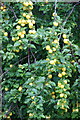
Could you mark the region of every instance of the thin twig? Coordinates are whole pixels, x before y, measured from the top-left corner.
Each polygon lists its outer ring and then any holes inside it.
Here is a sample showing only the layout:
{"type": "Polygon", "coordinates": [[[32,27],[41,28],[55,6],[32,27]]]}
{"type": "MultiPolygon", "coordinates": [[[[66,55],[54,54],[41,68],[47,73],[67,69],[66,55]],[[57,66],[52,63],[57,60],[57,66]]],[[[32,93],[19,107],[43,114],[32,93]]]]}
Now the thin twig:
{"type": "Polygon", "coordinates": [[[15,18],[18,19],[17,16],[14,11],[13,7],[12,7],[9,5],[8,5],[10,9],[13,13],[15,18]]]}
{"type": "Polygon", "coordinates": [[[34,61],[36,64],[36,58],[31,49],[30,47],[30,51],[32,55],[34,57],[34,61]]]}
{"type": "Polygon", "coordinates": [[[63,25],[64,27],[66,23],[69,18],[74,10],[74,9],[80,2],[79,0],[79,2],[75,4],[67,17],[63,23],[63,25]]]}
{"type": "Polygon", "coordinates": [[[28,48],[28,65],[30,65],[30,48],[28,48]]]}
{"type": "Polygon", "coordinates": [[[13,63],[13,67],[4,72],[0,77],[2,78],[3,75],[7,73],[16,65],[20,62],[22,61],[27,57],[29,56],[27,56],[23,58],[18,61],[14,64],[13,63]]]}

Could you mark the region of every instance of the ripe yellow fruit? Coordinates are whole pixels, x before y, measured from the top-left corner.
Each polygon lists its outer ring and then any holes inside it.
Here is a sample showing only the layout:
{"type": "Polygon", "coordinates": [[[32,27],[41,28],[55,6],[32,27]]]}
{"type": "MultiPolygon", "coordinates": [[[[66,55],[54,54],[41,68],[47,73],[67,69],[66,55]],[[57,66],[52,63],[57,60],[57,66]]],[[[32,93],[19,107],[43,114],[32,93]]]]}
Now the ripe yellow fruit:
{"type": "Polygon", "coordinates": [[[50,50],[50,46],[48,44],[46,47],[46,50],[50,50]]]}
{"type": "Polygon", "coordinates": [[[5,7],[1,6],[0,9],[3,10],[4,8],[5,7]]]}
{"type": "Polygon", "coordinates": [[[5,87],[5,91],[8,91],[10,89],[6,88],[5,87]]]}
{"type": "Polygon", "coordinates": [[[29,83],[30,86],[34,85],[32,84],[34,83],[29,83]]]}
{"type": "Polygon", "coordinates": [[[64,80],[64,83],[67,84],[67,80],[64,80]]]}
{"type": "Polygon", "coordinates": [[[54,21],[56,22],[53,22],[53,25],[57,27],[58,26],[58,22],[54,21]]]}
{"type": "Polygon", "coordinates": [[[26,34],[26,31],[24,30],[20,33],[25,34],[26,34]]]}
{"type": "Polygon", "coordinates": [[[64,94],[62,93],[61,92],[60,97],[64,97],[64,94]]]}
{"type": "Polygon", "coordinates": [[[69,39],[65,39],[62,41],[66,44],[69,44],[69,39]]]}
{"type": "Polygon", "coordinates": [[[22,17],[26,17],[26,13],[21,14],[24,16],[22,17]]]}
{"type": "Polygon", "coordinates": [[[12,112],[8,115],[12,116],[12,112]]]}
{"type": "Polygon", "coordinates": [[[10,119],[10,116],[7,116],[8,119],[10,119]]]}
{"type": "Polygon", "coordinates": [[[20,32],[18,32],[18,36],[21,36],[23,34],[20,32]]]}
{"type": "Polygon", "coordinates": [[[64,88],[64,85],[59,86],[62,88],[64,88]]]}
{"type": "Polygon", "coordinates": [[[52,94],[52,98],[55,98],[57,96],[53,95],[52,94]]]}
{"type": "Polygon", "coordinates": [[[51,93],[52,95],[56,93],[54,92],[51,93]]]}
{"type": "Polygon", "coordinates": [[[53,43],[59,43],[59,40],[54,40],[53,43]]]}
{"type": "Polygon", "coordinates": [[[23,34],[19,37],[24,38],[24,34],[23,34]]]}
{"type": "Polygon", "coordinates": [[[50,49],[49,52],[50,53],[54,52],[50,49]]]}
{"type": "Polygon", "coordinates": [[[32,97],[30,98],[33,99],[36,97],[34,96],[32,97]]]}
{"type": "Polygon", "coordinates": [[[34,30],[29,30],[30,35],[31,34],[35,34],[37,32],[34,30]]]}
{"type": "Polygon", "coordinates": [[[16,41],[16,38],[12,37],[12,41],[16,41]]]}
{"type": "Polygon", "coordinates": [[[59,81],[58,84],[59,87],[62,85],[59,81]]]}
{"type": "Polygon", "coordinates": [[[15,52],[19,52],[19,50],[15,50],[15,52]]]}
{"type": "Polygon", "coordinates": [[[23,43],[21,42],[23,41],[19,40],[20,43],[23,43]]]}
{"type": "Polygon", "coordinates": [[[21,26],[25,26],[25,24],[21,24],[21,26]]]}
{"type": "Polygon", "coordinates": [[[10,68],[14,67],[12,66],[14,65],[10,64],[10,68]]]}
{"type": "Polygon", "coordinates": [[[22,20],[19,20],[18,23],[21,24],[22,22],[22,20]]]}
{"type": "Polygon", "coordinates": [[[50,64],[55,65],[56,61],[56,59],[53,60],[52,61],[51,59],[50,64]]]}
{"type": "Polygon", "coordinates": [[[29,7],[30,10],[34,9],[33,8],[33,6],[29,7]]]}
{"type": "Polygon", "coordinates": [[[30,15],[26,15],[26,18],[29,19],[30,19],[30,15]]]}
{"type": "Polygon", "coordinates": [[[6,32],[4,32],[4,36],[8,36],[8,33],[6,32]]]}
{"type": "Polygon", "coordinates": [[[65,69],[63,66],[62,71],[66,71],[66,67],[65,69]]]}
{"type": "Polygon", "coordinates": [[[22,28],[18,25],[16,27],[16,29],[20,30],[18,29],[22,28]]]}
{"type": "Polygon", "coordinates": [[[27,7],[29,4],[28,2],[24,2],[23,5],[27,7]]]}
{"type": "Polygon", "coordinates": [[[32,117],[34,115],[31,113],[29,113],[29,117],[32,117]]]}
{"type": "Polygon", "coordinates": [[[56,50],[56,48],[54,46],[53,49],[54,53],[56,50]]]}
{"type": "Polygon", "coordinates": [[[35,24],[35,20],[32,20],[32,24],[35,24]]]}
{"type": "Polygon", "coordinates": [[[31,24],[31,20],[27,20],[28,25],[30,22],[31,24]]]}
{"type": "Polygon", "coordinates": [[[60,73],[59,72],[58,77],[62,77],[62,74],[60,73]]]}
{"type": "Polygon", "coordinates": [[[67,38],[67,35],[65,34],[64,33],[62,37],[65,39],[67,38]]]}
{"type": "Polygon", "coordinates": [[[19,49],[23,49],[23,47],[21,46],[19,46],[19,49]]]}
{"type": "Polygon", "coordinates": [[[22,91],[22,87],[21,86],[17,89],[20,91],[22,91]]]}
{"type": "Polygon", "coordinates": [[[66,72],[63,71],[62,74],[64,77],[66,74],[66,72]]]}
{"type": "Polygon", "coordinates": [[[50,78],[51,80],[52,77],[51,73],[50,75],[49,73],[48,78],[50,78]]]}
{"type": "Polygon", "coordinates": [[[31,23],[29,23],[29,28],[33,28],[33,24],[31,23]]]}
{"type": "Polygon", "coordinates": [[[33,4],[30,0],[28,3],[31,7],[33,4]]]}
{"type": "Polygon", "coordinates": [[[47,61],[51,59],[47,58],[46,58],[47,61]]]}

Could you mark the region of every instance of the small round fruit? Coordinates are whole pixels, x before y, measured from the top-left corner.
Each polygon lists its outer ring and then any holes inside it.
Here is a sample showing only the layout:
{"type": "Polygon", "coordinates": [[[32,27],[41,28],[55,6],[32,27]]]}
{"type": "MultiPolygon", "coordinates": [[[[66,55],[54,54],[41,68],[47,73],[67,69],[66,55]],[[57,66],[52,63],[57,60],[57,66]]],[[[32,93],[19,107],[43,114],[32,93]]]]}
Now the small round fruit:
{"type": "Polygon", "coordinates": [[[56,22],[53,22],[53,25],[57,27],[58,26],[58,22],[54,21],[56,22]]]}
{"type": "Polygon", "coordinates": [[[12,66],[14,65],[10,64],[10,68],[14,67],[12,66]]]}
{"type": "Polygon", "coordinates": [[[69,44],[69,39],[65,39],[62,41],[66,44],[69,44]]]}
{"type": "Polygon", "coordinates": [[[49,52],[50,53],[54,52],[50,49],[49,52]]]}
{"type": "Polygon", "coordinates": [[[64,94],[62,93],[61,92],[60,97],[64,97],[64,94]]]}
{"type": "Polygon", "coordinates": [[[26,13],[21,14],[24,16],[22,17],[26,17],[26,13]]]}
{"type": "Polygon", "coordinates": [[[51,59],[50,64],[55,65],[55,63],[53,59],[52,61],[51,59]]]}
{"type": "Polygon", "coordinates": [[[67,84],[67,80],[64,80],[64,83],[67,84]]]}
{"type": "Polygon", "coordinates": [[[27,7],[29,4],[28,2],[24,2],[23,5],[27,7]]]}
{"type": "Polygon", "coordinates": [[[29,117],[32,117],[34,115],[31,113],[29,113],[29,117]]]}
{"type": "Polygon", "coordinates": [[[26,15],[26,18],[29,19],[30,19],[30,15],[26,15]]]}
{"type": "Polygon", "coordinates": [[[4,36],[8,36],[8,33],[6,32],[4,32],[4,36]]]}
{"type": "Polygon", "coordinates": [[[25,24],[21,24],[21,26],[25,26],[25,24]]]}
{"type": "Polygon", "coordinates": [[[59,86],[62,88],[64,88],[64,85],[59,86]]]}
{"type": "Polygon", "coordinates": [[[66,72],[62,72],[62,75],[65,76],[66,74],[66,72]]]}
{"type": "Polygon", "coordinates": [[[34,99],[35,97],[36,96],[32,96],[31,99],[34,99]]]}
{"type": "Polygon", "coordinates": [[[23,47],[21,46],[19,46],[19,49],[23,49],[23,47]]]}
{"type": "Polygon", "coordinates": [[[20,91],[22,91],[22,87],[21,86],[17,89],[20,91]]]}
{"type": "Polygon", "coordinates": [[[20,30],[18,29],[22,28],[18,25],[16,27],[16,29],[20,30]]]}
{"type": "Polygon", "coordinates": [[[12,41],[16,41],[16,38],[12,37],[12,41]]]}
{"type": "Polygon", "coordinates": [[[62,71],[66,71],[66,68],[62,68],[62,71]]]}
{"type": "Polygon", "coordinates": [[[29,83],[30,86],[34,85],[32,84],[34,83],[29,83]]]}
{"type": "Polygon", "coordinates": [[[60,73],[59,72],[58,77],[62,77],[62,74],[60,73]]]}
{"type": "Polygon", "coordinates": [[[33,28],[33,24],[31,23],[29,23],[29,28],[33,28]]]}
{"type": "Polygon", "coordinates": [[[10,89],[6,88],[5,87],[5,91],[8,91],[10,89]]]}
{"type": "Polygon", "coordinates": [[[26,34],[26,31],[24,30],[20,33],[25,34],[26,34]]]}
{"type": "Polygon", "coordinates": [[[20,32],[18,32],[18,36],[21,36],[23,34],[20,32]]]}
{"type": "Polygon", "coordinates": [[[24,38],[24,34],[23,34],[19,37],[24,38]]]}
{"type": "Polygon", "coordinates": [[[50,50],[50,46],[48,44],[46,47],[46,50],[50,50]]]}
{"type": "Polygon", "coordinates": [[[63,37],[65,40],[67,38],[66,34],[63,34],[62,38],[63,37]]]}
{"type": "Polygon", "coordinates": [[[48,78],[50,78],[51,80],[52,77],[51,73],[50,75],[49,73],[48,78]]]}

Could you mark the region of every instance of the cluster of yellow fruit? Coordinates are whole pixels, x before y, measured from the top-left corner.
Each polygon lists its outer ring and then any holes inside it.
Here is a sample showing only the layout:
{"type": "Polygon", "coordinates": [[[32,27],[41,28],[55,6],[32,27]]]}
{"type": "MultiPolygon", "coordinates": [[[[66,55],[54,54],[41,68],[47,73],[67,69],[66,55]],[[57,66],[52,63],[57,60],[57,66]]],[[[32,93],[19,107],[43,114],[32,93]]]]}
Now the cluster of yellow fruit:
{"type": "Polygon", "coordinates": [[[69,110],[65,107],[67,102],[66,99],[59,99],[57,103],[57,106],[61,107],[59,108],[65,110],[66,113],[67,111],[69,110]]]}
{"type": "Polygon", "coordinates": [[[51,94],[53,99],[54,98],[55,99],[56,98],[55,93],[56,92],[52,92],[51,94]]]}
{"type": "Polygon", "coordinates": [[[31,10],[33,9],[33,5],[32,1],[27,1],[29,2],[23,2],[22,1],[23,7],[24,5],[23,10],[29,10],[27,9],[31,10]],[[27,8],[27,7],[28,7],[29,8],[27,8]]]}
{"type": "Polygon", "coordinates": [[[64,33],[62,37],[65,39],[62,41],[66,44],[70,45],[70,42],[68,38],[67,40],[67,35],[65,34],[64,33]]]}
{"type": "Polygon", "coordinates": [[[47,49],[49,53],[52,53],[56,51],[56,50],[59,46],[59,41],[60,40],[56,39],[52,42],[52,46],[53,45],[56,46],[51,48],[48,44],[46,47],[46,51],[47,49]],[[55,45],[55,44],[56,44],[57,45],[55,45]]]}
{"type": "Polygon", "coordinates": [[[60,78],[66,75],[66,71],[65,73],[66,69],[64,66],[62,69],[62,73],[60,73],[59,72],[58,77],[60,77],[60,78]]]}
{"type": "Polygon", "coordinates": [[[6,6],[4,5],[0,7],[0,10],[5,11],[6,11],[6,6]]]}
{"type": "MultiPolygon", "coordinates": [[[[30,35],[31,34],[35,34],[36,33],[34,25],[35,24],[35,20],[33,19],[33,15],[31,10],[33,9],[33,4],[30,0],[29,2],[24,2],[22,3],[24,7],[23,6],[23,10],[27,10],[27,12],[23,12],[22,15],[24,18],[25,19],[21,19],[18,21],[18,25],[19,24],[22,26],[26,26],[24,25],[28,24],[28,27],[32,30],[29,30],[30,35]]],[[[20,26],[18,26],[17,29],[20,29],[20,26]]],[[[24,34],[22,37],[23,39],[24,34]]]]}

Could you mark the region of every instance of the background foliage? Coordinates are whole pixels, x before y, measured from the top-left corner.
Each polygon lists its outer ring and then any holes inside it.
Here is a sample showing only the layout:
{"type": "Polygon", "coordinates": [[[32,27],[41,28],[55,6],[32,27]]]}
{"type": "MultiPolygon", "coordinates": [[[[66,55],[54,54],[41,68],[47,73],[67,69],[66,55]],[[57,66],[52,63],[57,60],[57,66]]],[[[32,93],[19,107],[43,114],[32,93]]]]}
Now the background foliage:
{"type": "Polygon", "coordinates": [[[79,113],[80,105],[80,98],[79,94],[80,84],[80,42],[79,43],[80,31],[79,33],[80,28],[79,21],[80,17],[79,13],[80,9],[78,6],[80,4],[73,3],[69,4],[65,3],[58,3],[56,7],[57,13],[58,14],[54,13],[55,4],[46,2],[42,3],[35,3],[29,2],[23,3],[19,2],[13,3],[5,2],[1,4],[1,8],[2,20],[1,18],[2,26],[2,49],[0,52],[2,54],[3,60],[2,67],[3,65],[3,76],[2,74],[3,79],[2,83],[3,97],[3,111],[1,116],[0,116],[2,120],[8,119],[12,120],[17,119],[26,120],[30,119],[33,120],[47,120],[45,119],[53,120],[53,119],[57,120],[76,119],[76,120],[80,118],[80,111],[79,113]],[[74,9],[71,15],[70,11],[74,8],[74,9]],[[69,13],[70,15],[67,20],[66,19],[69,13]],[[64,25],[64,20],[66,20],[66,24],[64,25]],[[74,4],[76,4],[75,9],[74,4]]]}

